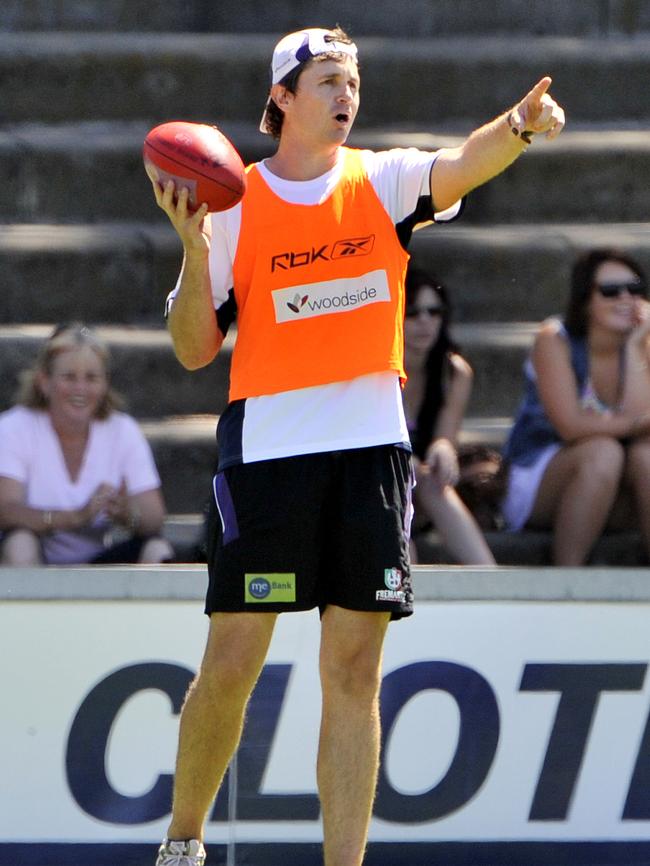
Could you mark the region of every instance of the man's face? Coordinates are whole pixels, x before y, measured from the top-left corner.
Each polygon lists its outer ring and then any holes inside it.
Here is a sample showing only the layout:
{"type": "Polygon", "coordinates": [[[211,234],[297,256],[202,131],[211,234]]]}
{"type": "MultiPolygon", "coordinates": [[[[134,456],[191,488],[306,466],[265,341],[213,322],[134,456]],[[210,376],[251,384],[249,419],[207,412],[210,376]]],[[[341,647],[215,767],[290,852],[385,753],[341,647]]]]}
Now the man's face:
{"type": "Polygon", "coordinates": [[[359,73],[356,63],[350,57],[340,61],[330,59],[311,62],[300,75],[295,93],[291,93],[282,88],[286,103],[278,103],[285,113],[283,132],[286,128],[322,142],[343,144],[348,136],[359,108],[359,73]]]}

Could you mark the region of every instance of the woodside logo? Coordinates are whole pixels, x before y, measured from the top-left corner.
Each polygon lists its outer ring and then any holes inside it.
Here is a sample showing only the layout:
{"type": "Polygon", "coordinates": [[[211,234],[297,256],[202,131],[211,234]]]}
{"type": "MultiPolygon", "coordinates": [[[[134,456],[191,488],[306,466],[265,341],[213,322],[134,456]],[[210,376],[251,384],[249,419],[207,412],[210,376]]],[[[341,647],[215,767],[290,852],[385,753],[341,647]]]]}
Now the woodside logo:
{"type": "Polygon", "coordinates": [[[282,323],[335,313],[345,313],[374,303],[391,301],[386,271],[381,269],[353,278],[346,278],[301,285],[272,291],[276,323],[282,323]]]}

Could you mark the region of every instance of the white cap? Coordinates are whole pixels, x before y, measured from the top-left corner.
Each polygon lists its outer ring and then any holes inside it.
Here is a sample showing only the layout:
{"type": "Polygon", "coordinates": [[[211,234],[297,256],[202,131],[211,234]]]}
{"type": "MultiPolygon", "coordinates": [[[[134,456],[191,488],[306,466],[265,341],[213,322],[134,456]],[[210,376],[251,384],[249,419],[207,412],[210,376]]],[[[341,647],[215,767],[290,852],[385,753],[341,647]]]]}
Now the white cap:
{"type": "MultiPolygon", "coordinates": [[[[357,49],[355,44],[338,41],[330,30],[318,28],[310,28],[291,33],[283,37],[276,45],[273,54],[271,66],[272,78],[272,85],[278,83],[295,68],[305,61],[324,53],[338,53],[348,56],[357,62],[357,49]]],[[[271,97],[267,101],[260,125],[260,132],[267,133],[266,126],[267,108],[271,97]]]]}

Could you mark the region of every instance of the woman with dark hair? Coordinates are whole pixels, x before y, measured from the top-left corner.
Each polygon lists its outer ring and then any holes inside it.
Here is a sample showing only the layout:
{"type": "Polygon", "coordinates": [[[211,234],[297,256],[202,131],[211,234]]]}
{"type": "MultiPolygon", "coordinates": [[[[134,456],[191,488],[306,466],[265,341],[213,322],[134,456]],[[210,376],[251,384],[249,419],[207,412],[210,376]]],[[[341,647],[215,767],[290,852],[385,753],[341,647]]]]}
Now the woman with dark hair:
{"type": "Polygon", "coordinates": [[[580,565],[586,563],[594,543],[606,528],[619,529],[639,528],[650,552],[650,305],[647,300],[647,282],[641,266],[628,255],[615,249],[596,249],[582,255],[573,266],[569,301],[563,322],[553,317],[542,324],[525,367],[526,391],[504,452],[510,463],[509,486],[502,510],[508,527],[515,530],[525,527],[553,530],[553,562],[559,565],[580,565]]]}
{"type": "Polygon", "coordinates": [[[0,564],[26,567],[40,564],[117,563],[157,563],[173,558],[173,551],[167,540],[159,536],[165,516],[160,481],[148,443],[133,418],[118,410],[121,402],[110,386],[108,349],[94,332],[79,322],[57,327],[41,349],[33,367],[23,373],[17,405],[0,415],[0,564]]]}
{"type": "Polygon", "coordinates": [[[461,564],[494,565],[494,558],[477,524],[455,490],[458,479],[457,438],[472,387],[472,370],[449,334],[450,307],[447,292],[433,276],[410,266],[406,278],[406,308],[404,329],[406,382],[403,393],[405,413],[413,450],[416,479],[415,496],[415,529],[419,523],[433,523],[449,553],[461,564]]]}

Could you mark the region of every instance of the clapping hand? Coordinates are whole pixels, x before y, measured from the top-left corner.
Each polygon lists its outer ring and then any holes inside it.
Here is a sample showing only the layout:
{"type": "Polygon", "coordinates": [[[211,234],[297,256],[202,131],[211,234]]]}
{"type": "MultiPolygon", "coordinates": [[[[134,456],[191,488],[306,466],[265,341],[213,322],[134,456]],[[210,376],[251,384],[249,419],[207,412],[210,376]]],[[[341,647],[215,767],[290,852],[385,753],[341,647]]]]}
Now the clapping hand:
{"type": "Polygon", "coordinates": [[[129,527],[133,521],[133,512],[129,498],[125,481],[123,479],[119,488],[113,491],[112,496],[107,500],[106,507],[106,511],[112,523],[122,526],[129,527]]]}
{"type": "Polygon", "coordinates": [[[92,524],[97,516],[102,512],[107,511],[107,507],[114,494],[115,490],[112,486],[106,483],[101,483],[94,491],[80,512],[84,525],[92,524]]]}

